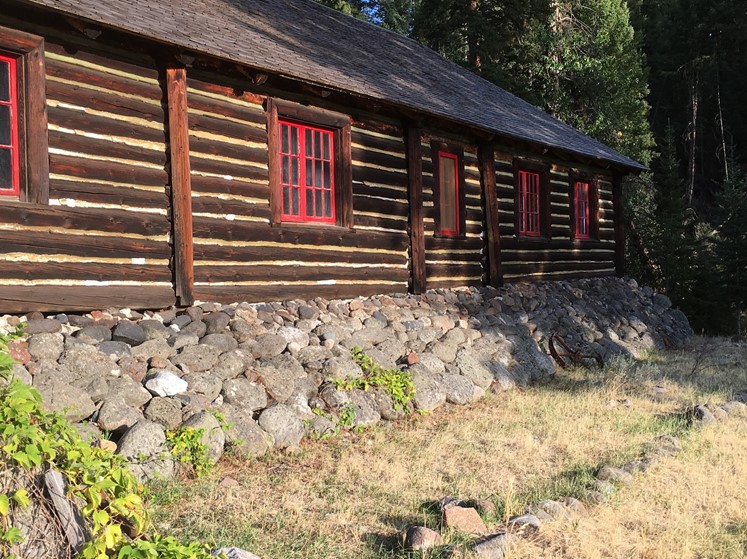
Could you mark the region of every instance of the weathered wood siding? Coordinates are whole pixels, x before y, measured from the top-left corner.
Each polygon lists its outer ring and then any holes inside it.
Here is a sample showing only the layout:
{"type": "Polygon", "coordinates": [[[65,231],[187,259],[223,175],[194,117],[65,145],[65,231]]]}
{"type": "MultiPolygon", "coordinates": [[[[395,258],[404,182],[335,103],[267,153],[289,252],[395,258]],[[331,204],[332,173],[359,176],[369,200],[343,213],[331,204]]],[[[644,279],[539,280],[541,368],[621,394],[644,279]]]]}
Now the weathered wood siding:
{"type": "Polygon", "coordinates": [[[62,47],[53,28],[30,27],[0,20],[2,24],[44,36],[49,130],[50,187],[49,205],[4,201],[0,206],[0,310],[97,308],[111,305],[149,307],[167,306],[175,301],[169,264],[170,256],[166,155],[162,93],[154,61],[143,57],[142,64],[124,63],[111,56],[94,55],[84,44],[62,47]]]}
{"type": "Polygon", "coordinates": [[[515,231],[515,211],[513,159],[511,154],[496,152],[496,188],[499,205],[499,217],[501,241],[501,258],[504,281],[515,281],[523,279],[559,279],[575,277],[595,277],[615,274],[614,261],[615,252],[611,177],[599,181],[599,228],[600,238],[596,240],[572,240],[571,235],[569,185],[569,168],[553,165],[550,172],[551,238],[520,238],[515,231]]]}
{"type": "Polygon", "coordinates": [[[237,95],[232,88],[214,85],[207,80],[189,78],[188,91],[194,244],[195,297],[203,300],[238,301],[272,300],[302,296],[351,296],[381,292],[407,291],[407,198],[404,147],[401,130],[355,122],[352,131],[354,229],[326,225],[270,224],[267,131],[263,97],[247,93],[237,95]]]}
{"type": "MultiPolygon", "coordinates": [[[[476,146],[464,145],[465,209],[465,231],[459,237],[439,236],[435,229],[436,209],[434,203],[434,188],[436,188],[430,138],[425,137],[422,144],[423,156],[423,192],[427,289],[474,285],[482,285],[484,278],[483,206],[481,199],[480,173],[478,165],[476,146]]],[[[456,145],[453,141],[449,140],[449,144],[456,145]]]]}

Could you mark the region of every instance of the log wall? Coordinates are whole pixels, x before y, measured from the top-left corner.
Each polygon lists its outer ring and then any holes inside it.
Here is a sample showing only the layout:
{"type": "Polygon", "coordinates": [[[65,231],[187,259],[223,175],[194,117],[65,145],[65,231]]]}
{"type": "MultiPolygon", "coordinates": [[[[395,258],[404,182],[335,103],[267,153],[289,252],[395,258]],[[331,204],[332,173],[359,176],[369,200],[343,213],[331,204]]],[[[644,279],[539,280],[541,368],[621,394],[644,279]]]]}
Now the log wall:
{"type": "Polygon", "coordinates": [[[611,177],[604,177],[598,181],[599,191],[599,240],[572,240],[571,235],[569,185],[569,168],[553,165],[550,172],[551,238],[520,238],[515,231],[514,171],[512,154],[496,152],[496,189],[498,198],[502,271],[504,281],[515,281],[525,279],[559,279],[575,277],[596,277],[615,274],[615,251],[611,177]]]}
{"type": "Polygon", "coordinates": [[[67,36],[64,49],[54,28],[29,26],[17,21],[0,20],[0,24],[45,36],[46,85],[50,171],[49,205],[4,201],[0,206],[0,310],[8,312],[41,309],[86,309],[109,306],[160,307],[175,302],[170,266],[170,229],[164,125],[161,88],[155,62],[145,57],[137,64],[125,63],[109,56],[94,55],[84,42],[72,48],[67,36]]]}
{"type": "MultiPolygon", "coordinates": [[[[480,173],[477,158],[477,146],[466,144],[460,146],[464,149],[465,203],[465,230],[463,234],[455,237],[438,235],[435,228],[435,221],[437,209],[434,204],[434,188],[436,188],[430,138],[426,135],[422,144],[423,160],[423,198],[427,289],[473,285],[482,285],[484,280],[484,250],[483,227],[484,216],[481,195],[480,173]]],[[[447,140],[449,145],[461,145],[451,140],[447,140]]]]}
{"type": "Polygon", "coordinates": [[[268,173],[267,130],[263,96],[246,93],[237,94],[232,88],[214,85],[209,79],[190,78],[188,82],[188,95],[192,190],[195,293],[196,299],[226,301],[254,301],[317,296],[340,297],[367,294],[406,291],[408,278],[407,247],[407,180],[402,129],[377,123],[354,122],[352,128],[353,228],[308,224],[271,224],[268,173]]]}

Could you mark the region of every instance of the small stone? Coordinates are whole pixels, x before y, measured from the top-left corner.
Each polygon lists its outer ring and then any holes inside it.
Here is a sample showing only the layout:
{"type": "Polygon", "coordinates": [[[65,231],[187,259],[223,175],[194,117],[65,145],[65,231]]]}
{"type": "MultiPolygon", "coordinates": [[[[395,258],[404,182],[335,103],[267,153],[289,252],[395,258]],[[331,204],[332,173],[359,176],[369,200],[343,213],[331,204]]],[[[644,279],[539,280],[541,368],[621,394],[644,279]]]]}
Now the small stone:
{"type": "Polygon", "coordinates": [[[131,427],[144,417],[137,409],[127,405],[121,396],[116,397],[105,400],[99,411],[97,419],[97,424],[102,430],[114,433],[122,433],[131,427]]]}
{"type": "Polygon", "coordinates": [[[276,448],[284,449],[297,446],[303,437],[305,430],[302,422],[289,407],[282,404],[278,404],[270,408],[264,410],[260,415],[258,423],[260,427],[270,434],[274,440],[274,444],[276,448]]]}
{"type": "Polygon", "coordinates": [[[128,460],[127,467],[139,481],[146,481],[160,477],[169,478],[174,475],[174,463],[166,446],[166,438],[164,428],[160,425],[143,419],[137,423],[126,432],[119,441],[117,452],[128,460]]]}
{"type": "Polygon", "coordinates": [[[455,529],[467,534],[482,535],[487,532],[487,528],[484,522],[478,513],[476,509],[456,506],[444,508],[443,514],[444,526],[449,529],[455,529]]]}
{"type": "MultiPolygon", "coordinates": [[[[62,355],[64,348],[64,343],[62,334],[56,333],[41,333],[31,336],[28,340],[28,352],[33,359],[37,361],[47,359],[45,360],[57,361],[62,355]]],[[[20,362],[24,362],[21,358],[20,362]]]]}
{"type": "Polygon", "coordinates": [[[542,511],[552,519],[566,519],[570,516],[566,507],[558,501],[545,499],[527,507],[527,512],[539,517],[542,511]]]}
{"type": "Polygon", "coordinates": [[[202,317],[202,321],[206,326],[206,334],[220,333],[224,331],[230,322],[230,316],[223,312],[212,312],[202,317]]]}
{"type": "Polygon", "coordinates": [[[170,359],[173,364],[178,366],[183,365],[191,372],[201,372],[209,370],[217,363],[221,352],[215,347],[203,345],[185,347],[180,354],[175,356],[170,359]]]}
{"type": "Polygon", "coordinates": [[[532,514],[525,514],[523,515],[515,516],[509,519],[508,524],[510,527],[520,530],[518,531],[529,530],[538,530],[541,526],[541,522],[539,518],[532,514]]]}
{"type": "Polygon", "coordinates": [[[239,487],[239,483],[235,478],[228,476],[226,476],[221,479],[219,486],[226,488],[232,488],[239,487]]]}
{"type": "Polygon", "coordinates": [[[28,320],[23,331],[29,336],[44,333],[57,333],[61,331],[62,325],[58,320],[40,318],[42,319],[34,319],[28,320]]]}
{"type": "Polygon", "coordinates": [[[212,551],[211,555],[216,556],[216,557],[223,556],[227,559],[261,559],[257,555],[242,549],[234,547],[222,547],[212,551]]]}
{"type": "Polygon", "coordinates": [[[111,453],[115,453],[117,449],[117,445],[114,441],[106,439],[102,439],[98,441],[98,445],[100,449],[111,452],[111,453]]]}
{"type": "Polygon", "coordinates": [[[737,401],[729,401],[720,405],[729,415],[733,415],[738,417],[742,417],[747,416],[747,405],[741,402],[737,401]]]}
{"type": "MultiPolygon", "coordinates": [[[[8,353],[11,358],[16,362],[22,365],[26,364],[33,359],[32,355],[29,351],[29,343],[26,341],[16,340],[7,344],[8,353]]],[[[62,343],[60,343],[60,354],[63,348],[62,343]]],[[[60,335],[60,341],[63,339],[60,335]]],[[[56,358],[52,359],[56,361],[56,358]]],[[[36,359],[39,360],[38,356],[36,359]]]]}
{"type": "Polygon", "coordinates": [[[588,511],[584,503],[577,499],[572,497],[566,497],[562,499],[562,502],[568,510],[577,514],[584,515],[588,514],[588,511]]]}
{"type": "Polygon", "coordinates": [[[626,484],[632,483],[633,477],[630,473],[624,470],[607,465],[603,465],[596,474],[596,479],[615,483],[626,484]]]}
{"type": "Polygon", "coordinates": [[[223,453],[225,441],[225,435],[220,423],[213,414],[206,410],[192,416],[182,424],[182,427],[190,427],[196,430],[202,430],[201,442],[205,447],[209,458],[213,464],[217,463],[223,453]]]}
{"type": "Polygon", "coordinates": [[[712,407],[711,411],[716,420],[720,422],[724,421],[728,419],[729,415],[722,407],[712,407]]]}
{"type": "Polygon", "coordinates": [[[703,426],[717,423],[717,419],[706,406],[701,405],[694,407],[692,414],[694,419],[699,425],[703,426]]]}
{"type": "Polygon", "coordinates": [[[103,341],[110,341],[112,338],[112,332],[108,327],[101,325],[92,325],[83,328],[75,333],[75,337],[80,341],[91,345],[95,345],[103,341]]]}
{"type": "Polygon", "coordinates": [[[473,543],[472,548],[473,552],[481,559],[504,559],[507,553],[515,541],[516,536],[509,533],[501,533],[497,534],[493,534],[480,538],[473,543]]]}
{"type": "Polygon", "coordinates": [[[148,403],[144,410],[144,416],[149,420],[160,424],[167,429],[173,430],[179,427],[182,422],[182,412],[181,405],[177,399],[172,398],[154,397],[148,403]]]}
{"type": "Polygon", "coordinates": [[[142,327],[137,323],[127,320],[121,320],[115,327],[112,333],[111,339],[114,341],[118,341],[123,342],[131,346],[136,346],[146,341],[146,334],[142,327]]]}
{"type": "Polygon", "coordinates": [[[130,377],[124,376],[125,377],[113,378],[108,382],[109,388],[109,393],[108,397],[113,398],[120,395],[128,405],[135,408],[140,408],[148,402],[152,397],[151,393],[140,384],[132,380],[130,377]]]}
{"type": "Polygon", "coordinates": [[[268,399],[264,386],[244,378],[237,378],[235,379],[229,379],[223,382],[222,391],[225,403],[230,404],[238,408],[251,412],[257,411],[267,407],[268,399]]]}
{"type": "Polygon", "coordinates": [[[164,324],[157,320],[151,319],[139,321],[138,325],[142,330],[146,340],[167,339],[169,338],[173,331],[166,327],[164,324]]]}
{"type": "Polygon", "coordinates": [[[416,364],[420,362],[420,359],[417,353],[413,351],[412,351],[407,354],[406,358],[406,362],[408,366],[416,364]]]}
{"type": "Polygon", "coordinates": [[[279,355],[284,351],[288,344],[285,337],[274,334],[264,334],[256,338],[257,343],[256,348],[251,351],[255,358],[260,359],[270,358],[279,355]]]}
{"type": "Polygon", "coordinates": [[[145,381],[145,388],[149,390],[153,395],[163,397],[176,395],[187,391],[188,387],[188,382],[171,372],[166,370],[159,370],[145,381]]]}
{"type": "Polygon", "coordinates": [[[238,343],[232,335],[223,333],[211,333],[213,334],[208,334],[201,338],[199,343],[205,345],[215,347],[219,352],[221,354],[234,350],[238,347],[238,343]]]}
{"type": "Polygon", "coordinates": [[[592,485],[594,490],[600,492],[606,496],[610,496],[614,493],[615,489],[614,485],[608,481],[605,480],[595,479],[592,485]]]}
{"type": "Polygon", "coordinates": [[[58,381],[54,381],[37,387],[46,408],[52,411],[58,412],[62,414],[72,423],[78,422],[91,416],[96,408],[95,404],[89,395],[83,390],[74,386],[58,381]]]}
{"type": "Polygon", "coordinates": [[[108,357],[113,361],[117,361],[125,357],[131,356],[131,351],[130,347],[127,343],[119,341],[105,341],[97,345],[98,351],[108,357]]]}
{"type": "Polygon", "coordinates": [[[408,528],[405,537],[405,547],[414,551],[430,549],[441,544],[442,540],[441,535],[435,531],[423,526],[412,526],[408,528]]]}

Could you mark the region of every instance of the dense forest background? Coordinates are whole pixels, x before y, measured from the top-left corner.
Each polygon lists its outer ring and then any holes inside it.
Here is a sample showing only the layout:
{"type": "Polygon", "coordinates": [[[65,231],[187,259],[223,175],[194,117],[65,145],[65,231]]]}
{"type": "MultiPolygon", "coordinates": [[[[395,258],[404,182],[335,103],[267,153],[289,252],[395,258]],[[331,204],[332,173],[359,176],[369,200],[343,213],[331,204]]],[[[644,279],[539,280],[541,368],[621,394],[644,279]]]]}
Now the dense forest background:
{"type": "Polygon", "coordinates": [[[665,291],[688,316],[697,331],[740,335],[747,301],[747,3],[743,0],[319,0],[326,5],[410,37],[651,168],[651,172],[627,179],[624,187],[627,209],[627,272],[644,283],[665,291]]]}

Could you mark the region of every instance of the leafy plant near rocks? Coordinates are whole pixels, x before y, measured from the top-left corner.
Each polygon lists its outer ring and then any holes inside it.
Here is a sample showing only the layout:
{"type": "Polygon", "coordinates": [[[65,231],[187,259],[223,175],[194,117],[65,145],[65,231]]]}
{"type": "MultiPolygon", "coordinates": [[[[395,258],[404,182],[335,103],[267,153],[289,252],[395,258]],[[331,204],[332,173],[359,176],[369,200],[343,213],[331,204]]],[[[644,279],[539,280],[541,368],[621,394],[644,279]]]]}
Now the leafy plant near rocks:
{"type": "Polygon", "coordinates": [[[206,445],[201,441],[204,434],[204,429],[187,426],[183,426],[175,430],[170,430],[166,432],[166,443],[169,448],[171,454],[179,463],[191,466],[194,470],[196,477],[201,477],[209,473],[213,469],[213,464],[208,455],[207,449],[206,445]]]}
{"type": "Polygon", "coordinates": [[[334,381],[337,388],[346,390],[359,389],[366,391],[371,387],[382,387],[392,399],[394,408],[406,412],[410,412],[410,403],[414,400],[415,388],[411,373],[396,369],[385,369],[364,353],[360,347],[353,347],[351,351],[354,361],[363,369],[363,376],[358,378],[349,378],[334,381]]]}
{"type": "MultiPolygon", "coordinates": [[[[91,537],[79,554],[80,559],[106,559],[115,556],[119,559],[207,559],[212,556],[204,546],[194,543],[185,545],[170,537],[163,537],[150,532],[147,510],[141,496],[143,488],[125,467],[125,459],[108,451],[89,446],[62,415],[43,409],[39,392],[15,378],[11,374],[13,363],[7,353],[8,336],[0,337],[0,375],[4,385],[0,390],[0,467],[8,469],[17,468],[35,475],[50,468],[61,472],[66,480],[68,496],[82,505],[81,511],[90,529],[91,537]]],[[[11,525],[14,507],[27,507],[30,501],[25,489],[19,489],[0,496],[0,549],[3,557],[10,557],[11,548],[23,542],[23,535],[20,529],[11,525]]]]}

